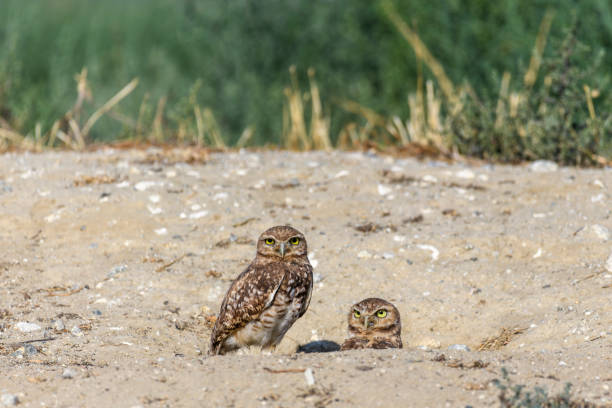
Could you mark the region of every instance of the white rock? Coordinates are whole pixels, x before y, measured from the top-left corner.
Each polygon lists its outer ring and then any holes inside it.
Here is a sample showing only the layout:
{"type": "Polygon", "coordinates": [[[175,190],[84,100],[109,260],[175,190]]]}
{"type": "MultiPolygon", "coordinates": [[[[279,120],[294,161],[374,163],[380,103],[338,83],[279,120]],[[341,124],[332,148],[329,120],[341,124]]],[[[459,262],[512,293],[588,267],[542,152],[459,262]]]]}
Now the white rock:
{"type": "Polygon", "coordinates": [[[221,193],[217,193],[213,198],[213,200],[217,201],[222,200],[224,200],[228,198],[228,193],[224,192],[219,192],[221,193]]]}
{"type": "Polygon", "coordinates": [[[422,181],[430,183],[437,183],[438,181],[438,180],[435,176],[431,175],[425,175],[422,177],[422,181]]]}
{"type": "Polygon", "coordinates": [[[144,191],[156,185],[157,183],[154,181],[140,181],[134,185],[134,188],[138,191],[144,191]]]}
{"type": "Polygon", "coordinates": [[[77,373],[73,369],[69,368],[67,368],[63,371],[62,376],[62,378],[67,379],[71,379],[75,377],[77,373]]]}
{"type": "Polygon", "coordinates": [[[149,196],[149,200],[153,203],[159,203],[161,199],[160,195],[154,194],[149,196]]]}
{"type": "Polygon", "coordinates": [[[438,258],[440,253],[438,249],[433,246],[429,245],[422,245],[420,244],[416,246],[420,249],[427,250],[432,252],[431,257],[432,257],[432,261],[436,261],[438,258]]]}
{"type": "Polygon", "coordinates": [[[537,258],[541,257],[542,253],[542,249],[540,248],[539,247],[537,251],[533,256],[534,259],[537,258]]]}
{"type": "Polygon", "coordinates": [[[85,336],[83,332],[79,327],[75,325],[71,330],[71,334],[77,337],[85,336]]]}
{"type": "Polygon", "coordinates": [[[610,234],[609,229],[601,225],[596,224],[591,226],[591,228],[598,238],[603,239],[601,240],[606,241],[610,239],[610,234]]]}
{"type": "Polygon", "coordinates": [[[372,253],[371,255],[368,251],[364,250],[361,250],[357,255],[358,258],[364,259],[368,259],[372,257],[372,253]]]}
{"type": "Polygon", "coordinates": [[[16,328],[22,332],[26,333],[41,330],[40,326],[34,323],[22,322],[17,322],[19,323],[15,324],[15,328],[16,328]]]}
{"type": "Polygon", "coordinates": [[[606,262],[605,267],[608,272],[612,272],[612,253],[611,253],[606,262]]]}
{"type": "Polygon", "coordinates": [[[593,184],[596,186],[600,187],[601,189],[605,189],[605,186],[601,180],[597,179],[593,181],[593,184]]]}
{"type": "Polygon", "coordinates": [[[154,232],[158,235],[166,235],[168,231],[165,227],[161,227],[163,228],[155,229],[154,232]]]}
{"type": "Polygon", "coordinates": [[[377,189],[378,189],[378,193],[383,196],[389,194],[392,190],[392,188],[391,187],[380,184],[378,184],[377,189]]]}
{"type": "Polygon", "coordinates": [[[335,178],[339,178],[347,176],[350,174],[349,171],[345,170],[341,170],[341,171],[337,173],[334,177],[335,178]]]}
{"type": "Polygon", "coordinates": [[[448,347],[448,350],[452,350],[463,351],[469,352],[470,350],[470,349],[467,345],[461,344],[453,344],[448,347]]]}
{"type": "Polygon", "coordinates": [[[122,181],[124,182],[117,183],[115,186],[118,188],[125,188],[130,186],[130,183],[127,181],[122,181]]]}
{"type": "Polygon", "coordinates": [[[313,386],[315,383],[315,381],[312,369],[309,366],[304,372],[307,385],[309,386],[313,386]]]}
{"type": "Polygon", "coordinates": [[[597,195],[591,197],[591,202],[594,203],[600,202],[604,201],[605,197],[605,194],[601,193],[597,195]]]}
{"type": "Polygon", "coordinates": [[[464,169],[455,173],[455,177],[466,179],[474,179],[475,177],[475,175],[473,171],[469,169],[464,169]]]}
{"type": "Polygon", "coordinates": [[[19,399],[16,395],[5,393],[7,394],[3,394],[0,398],[0,402],[1,402],[3,406],[14,406],[20,403],[19,399]]]}
{"type": "Polygon", "coordinates": [[[208,216],[208,211],[204,210],[202,211],[196,212],[189,215],[189,219],[198,219],[206,216],[207,214],[208,216]]]}
{"type": "Polygon", "coordinates": [[[558,170],[558,165],[554,162],[546,160],[535,160],[529,167],[531,171],[541,173],[553,172],[558,170]]]}
{"type": "Polygon", "coordinates": [[[386,260],[394,258],[394,254],[392,253],[386,252],[382,254],[382,258],[386,260]]]}
{"type": "Polygon", "coordinates": [[[156,215],[161,213],[163,212],[162,208],[158,207],[154,207],[150,205],[147,205],[147,208],[152,215],[156,215]]]}

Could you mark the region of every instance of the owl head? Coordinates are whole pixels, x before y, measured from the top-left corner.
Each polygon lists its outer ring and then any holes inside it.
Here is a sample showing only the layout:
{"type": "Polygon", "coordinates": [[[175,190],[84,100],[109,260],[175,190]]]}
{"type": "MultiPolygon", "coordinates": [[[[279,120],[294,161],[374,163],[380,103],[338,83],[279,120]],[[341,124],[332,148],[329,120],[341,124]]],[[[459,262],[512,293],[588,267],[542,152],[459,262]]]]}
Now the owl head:
{"type": "Polygon", "coordinates": [[[364,335],[399,334],[401,330],[400,314],[397,308],[389,302],[378,298],[367,298],[353,305],[349,313],[348,318],[349,333],[355,335],[364,335]]]}
{"type": "Polygon", "coordinates": [[[288,226],[276,226],[267,230],[260,235],[257,245],[257,254],[269,258],[289,259],[297,257],[302,257],[307,255],[307,244],[304,235],[300,232],[292,227],[288,226]]]}

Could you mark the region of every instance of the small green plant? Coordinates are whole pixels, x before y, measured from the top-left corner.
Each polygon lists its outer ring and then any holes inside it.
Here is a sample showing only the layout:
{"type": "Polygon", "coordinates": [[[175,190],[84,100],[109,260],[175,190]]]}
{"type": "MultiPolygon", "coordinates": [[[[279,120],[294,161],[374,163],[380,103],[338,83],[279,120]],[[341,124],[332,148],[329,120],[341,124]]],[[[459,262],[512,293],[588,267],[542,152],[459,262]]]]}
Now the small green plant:
{"type": "Polygon", "coordinates": [[[510,74],[504,75],[498,100],[485,99],[481,101],[474,92],[463,92],[460,101],[461,108],[449,115],[448,128],[452,146],[456,147],[461,154],[509,162],[539,159],[547,159],[569,165],[592,165],[603,164],[607,161],[599,155],[612,132],[612,116],[607,112],[596,112],[593,100],[607,84],[599,83],[593,91],[588,83],[601,66],[602,53],[594,57],[588,48],[577,39],[577,21],[573,22],[567,31],[564,39],[553,46],[553,53],[542,61],[541,79],[537,81],[535,70],[530,69],[525,75],[522,86],[509,93],[510,74]],[[583,63],[590,59],[590,64],[583,63]]]}
{"type": "Polygon", "coordinates": [[[536,387],[532,390],[528,390],[525,385],[513,383],[506,368],[502,367],[502,380],[496,379],[491,382],[500,390],[499,399],[501,408],[597,408],[596,404],[580,400],[571,400],[571,383],[566,383],[564,390],[561,394],[554,396],[549,396],[546,390],[540,387],[536,387]]]}

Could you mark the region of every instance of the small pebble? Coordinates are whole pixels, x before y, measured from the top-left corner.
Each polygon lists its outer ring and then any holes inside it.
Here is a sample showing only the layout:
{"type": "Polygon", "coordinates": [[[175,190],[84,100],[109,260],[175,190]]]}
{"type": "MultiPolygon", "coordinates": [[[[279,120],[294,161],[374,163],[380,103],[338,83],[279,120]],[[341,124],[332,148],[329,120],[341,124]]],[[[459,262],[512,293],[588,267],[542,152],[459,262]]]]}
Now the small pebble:
{"type": "Polygon", "coordinates": [[[363,259],[368,259],[372,257],[372,253],[371,255],[368,251],[364,250],[361,250],[357,255],[358,258],[363,259]]]}
{"type": "Polygon", "coordinates": [[[16,395],[10,394],[6,393],[8,394],[3,394],[0,398],[0,400],[4,406],[13,406],[19,404],[19,399],[16,395]]]}
{"type": "Polygon", "coordinates": [[[605,267],[608,272],[612,272],[612,252],[609,257],[608,257],[606,262],[605,267]]]}
{"type": "Polygon", "coordinates": [[[546,160],[535,160],[529,167],[531,171],[541,173],[554,172],[558,170],[558,165],[554,162],[546,160]]]}
{"type": "Polygon", "coordinates": [[[448,347],[448,350],[464,351],[467,352],[471,351],[469,347],[467,345],[461,344],[453,344],[448,347]]]}
{"type": "Polygon", "coordinates": [[[53,321],[53,329],[56,331],[61,332],[65,330],[65,326],[64,322],[60,319],[56,319],[58,320],[53,321]]]}
{"type": "Polygon", "coordinates": [[[464,169],[455,173],[455,176],[459,178],[467,179],[471,179],[475,178],[475,175],[473,171],[468,169],[464,169]]]}
{"type": "Polygon", "coordinates": [[[377,187],[379,195],[383,195],[382,196],[389,194],[392,190],[392,188],[391,187],[380,184],[379,183],[377,187]]]}
{"type": "Polygon", "coordinates": [[[15,325],[15,329],[16,328],[22,332],[26,333],[41,330],[41,327],[38,325],[33,323],[23,322],[19,322],[15,325]]]}
{"type": "Polygon", "coordinates": [[[438,249],[433,246],[429,245],[417,245],[417,246],[419,249],[431,251],[432,254],[431,255],[432,261],[436,261],[438,258],[440,253],[438,249]]]}
{"type": "Polygon", "coordinates": [[[127,265],[125,264],[123,264],[113,267],[111,270],[107,275],[108,278],[110,278],[114,276],[119,273],[123,272],[127,270],[127,265]]]}
{"type": "Polygon", "coordinates": [[[394,258],[394,254],[392,253],[386,252],[382,254],[382,258],[388,260],[386,259],[390,259],[394,258]]]}
{"type": "Polygon", "coordinates": [[[156,235],[166,235],[168,232],[167,228],[163,227],[162,228],[156,229],[154,231],[156,235]]]}
{"type": "Polygon", "coordinates": [[[315,381],[312,369],[309,366],[304,372],[307,385],[309,386],[313,386],[315,383],[315,381]]]}
{"type": "Polygon", "coordinates": [[[604,241],[606,241],[610,239],[610,234],[609,230],[605,227],[601,225],[596,224],[591,226],[591,228],[597,237],[604,241]]]}
{"type": "Polygon", "coordinates": [[[196,212],[189,215],[189,219],[198,219],[206,216],[207,214],[208,216],[208,211],[204,210],[202,211],[196,212]]]}
{"type": "Polygon", "coordinates": [[[73,326],[73,328],[71,330],[71,334],[75,336],[79,337],[84,335],[83,331],[77,326],[73,326]]]}
{"type": "Polygon", "coordinates": [[[92,314],[96,316],[101,316],[102,314],[102,312],[98,309],[94,309],[93,311],[92,309],[92,314]]]}
{"type": "Polygon", "coordinates": [[[135,184],[134,187],[137,191],[144,191],[156,185],[157,183],[154,181],[142,181],[135,184]]]}
{"type": "Polygon", "coordinates": [[[62,378],[67,379],[71,379],[75,377],[77,373],[72,369],[71,368],[67,368],[63,371],[62,376],[62,378]]]}

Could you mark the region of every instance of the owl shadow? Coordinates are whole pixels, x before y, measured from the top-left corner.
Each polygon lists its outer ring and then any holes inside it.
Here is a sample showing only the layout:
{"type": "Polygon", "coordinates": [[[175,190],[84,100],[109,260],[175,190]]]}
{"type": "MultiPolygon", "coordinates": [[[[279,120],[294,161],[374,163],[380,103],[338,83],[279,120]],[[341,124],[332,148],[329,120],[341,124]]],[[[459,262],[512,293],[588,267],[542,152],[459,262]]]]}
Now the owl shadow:
{"type": "Polygon", "coordinates": [[[296,351],[298,353],[320,353],[333,352],[340,351],[341,345],[333,341],[327,340],[317,340],[301,345],[299,345],[296,351]]]}

